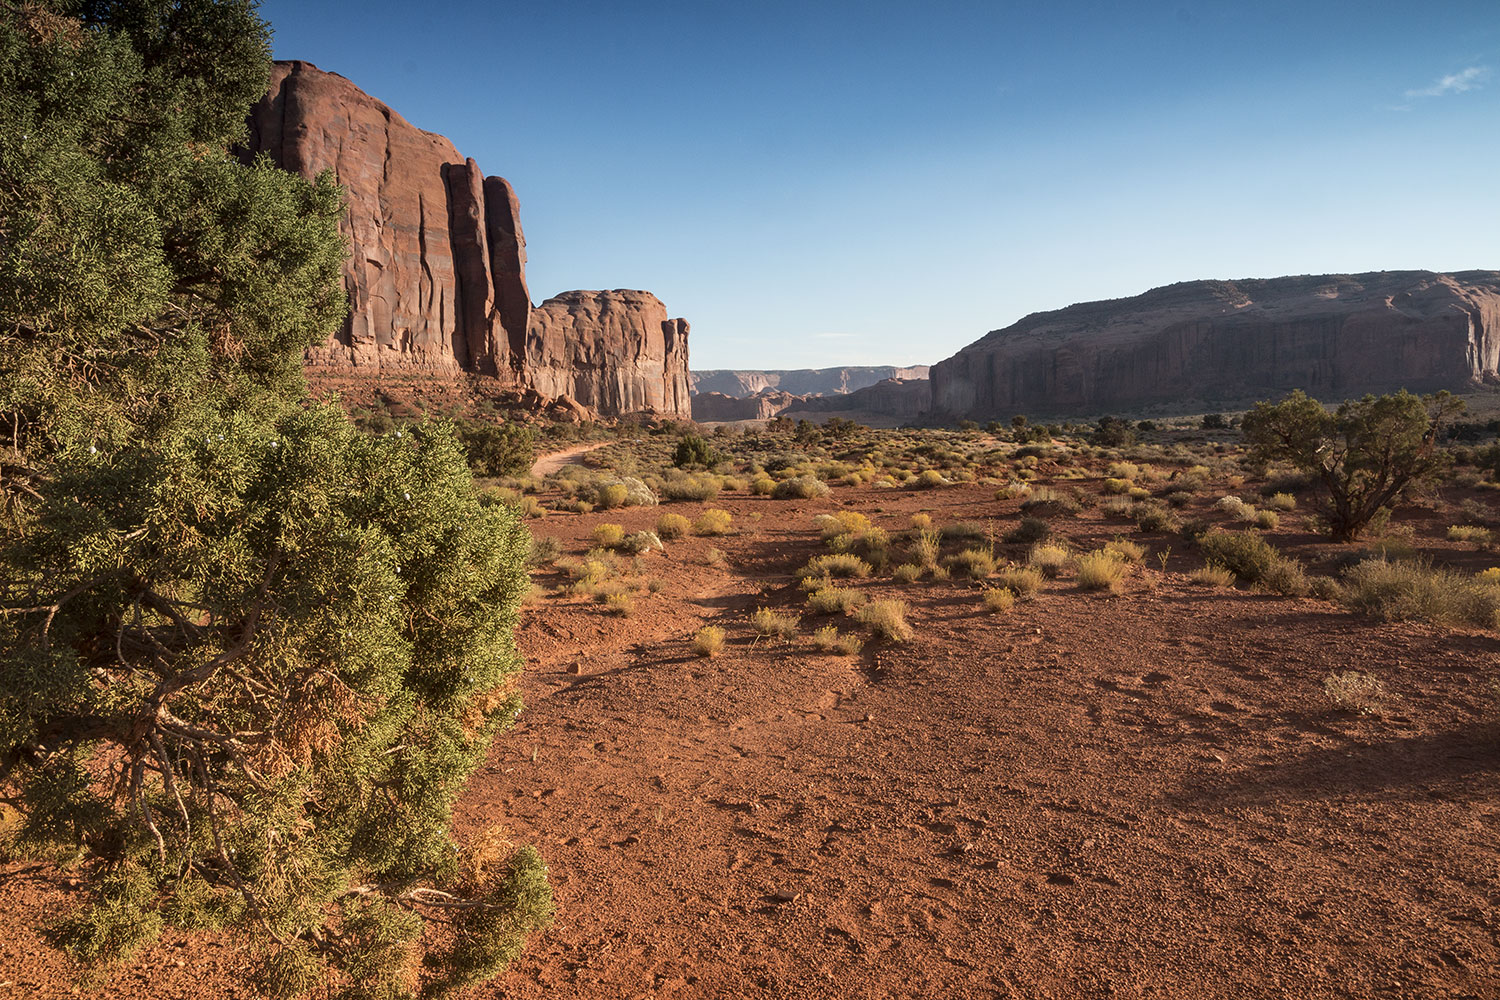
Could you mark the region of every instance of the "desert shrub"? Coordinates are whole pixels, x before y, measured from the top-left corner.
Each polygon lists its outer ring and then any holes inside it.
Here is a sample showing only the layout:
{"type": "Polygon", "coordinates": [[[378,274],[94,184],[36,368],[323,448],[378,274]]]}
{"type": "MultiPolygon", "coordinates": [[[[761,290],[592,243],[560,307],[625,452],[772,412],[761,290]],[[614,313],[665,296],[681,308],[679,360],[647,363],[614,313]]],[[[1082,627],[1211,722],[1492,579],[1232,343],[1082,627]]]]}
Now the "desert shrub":
{"type": "Polygon", "coordinates": [[[1130,499],[1125,497],[1114,497],[1101,504],[1099,509],[1104,516],[1118,518],[1133,518],[1137,509],[1138,505],[1130,499]]]}
{"type": "Polygon", "coordinates": [[[950,481],[934,469],[929,469],[918,474],[910,484],[914,489],[929,489],[946,485],[950,485],[950,481]]]}
{"type": "Polygon", "coordinates": [[[1044,575],[1036,567],[1007,567],[999,569],[995,575],[995,585],[1015,592],[1018,597],[1029,598],[1041,590],[1044,575]]]}
{"type": "Polygon", "coordinates": [[[1052,534],[1050,525],[1044,520],[1034,517],[1026,517],[1021,520],[1015,529],[1007,533],[1004,537],[1004,542],[1016,544],[1032,544],[1046,540],[1052,534]]]}
{"type": "Polygon", "coordinates": [[[1129,480],[1118,478],[1106,478],[1103,482],[1102,486],[1103,490],[1106,494],[1118,495],[1127,493],[1134,486],[1129,480]]]}
{"type": "Polygon", "coordinates": [[[475,475],[490,478],[521,474],[529,471],[535,459],[536,431],[527,425],[512,423],[491,423],[466,420],[457,423],[469,464],[475,475]]]}
{"type": "Polygon", "coordinates": [[[701,657],[714,657],[722,650],[725,644],[726,634],[723,628],[711,625],[700,628],[694,636],[692,647],[695,653],[701,657]]]}
{"type": "Polygon", "coordinates": [[[1032,547],[1027,556],[1027,563],[1048,578],[1055,578],[1072,562],[1072,555],[1065,546],[1042,543],[1032,547]]]}
{"type": "Polygon", "coordinates": [[[548,565],[554,562],[561,553],[561,544],[557,538],[551,536],[533,535],[531,539],[526,561],[528,566],[537,566],[548,565]]]}
{"type": "Polygon", "coordinates": [[[996,564],[993,554],[987,550],[971,547],[963,550],[947,559],[945,564],[949,571],[970,579],[979,580],[987,578],[994,572],[996,564]]]}
{"type": "Polygon", "coordinates": [[[873,571],[872,567],[862,559],[852,554],[825,554],[813,558],[796,573],[800,577],[859,578],[869,577],[873,571]]]}
{"type": "Polygon", "coordinates": [[[823,614],[847,613],[857,609],[869,601],[865,594],[849,588],[823,587],[810,593],[807,599],[807,607],[814,613],[823,614]]]}
{"type": "Polygon", "coordinates": [[[863,640],[855,634],[840,634],[836,626],[826,625],[814,631],[812,638],[815,649],[821,652],[847,656],[857,655],[863,647],[863,640]]]}
{"type": "Polygon", "coordinates": [[[679,475],[663,483],[660,489],[660,495],[663,499],[671,501],[706,501],[717,497],[721,488],[720,479],[710,474],[699,474],[695,475],[679,475]]]}
{"type": "Polygon", "coordinates": [[[1469,625],[1485,628],[1500,628],[1495,615],[1500,608],[1500,588],[1461,574],[1420,562],[1392,562],[1370,558],[1347,571],[1343,579],[1343,603],[1352,610],[1388,620],[1424,620],[1442,624],[1469,625]]]}
{"type": "Polygon", "coordinates": [[[1241,498],[1236,496],[1226,496],[1219,499],[1213,506],[1216,510],[1238,520],[1248,522],[1254,520],[1256,513],[1254,506],[1247,503],[1241,498]]]}
{"type": "Polygon", "coordinates": [[[1040,487],[1033,490],[1031,495],[1020,504],[1021,512],[1038,517],[1061,516],[1076,514],[1082,508],[1076,500],[1049,488],[1040,487]]]}
{"type": "Polygon", "coordinates": [[[1075,579],[1080,589],[1089,590],[1106,590],[1117,592],[1129,570],[1128,564],[1115,555],[1101,549],[1079,556],[1075,561],[1075,579]]]}
{"type": "Polygon", "coordinates": [[[814,519],[814,523],[825,540],[844,534],[857,536],[869,530],[871,526],[868,517],[856,511],[843,510],[830,514],[819,514],[814,519]]]}
{"type": "Polygon", "coordinates": [[[601,483],[596,486],[596,509],[606,510],[623,506],[628,496],[628,490],[623,483],[615,483],[607,484],[601,483]]]}
{"type": "Polygon", "coordinates": [[[922,512],[911,515],[911,523],[913,527],[918,530],[927,530],[933,528],[933,523],[930,513],[922,512]]]}
{"type": "Polygon", "coordinates": [[[892,576],[897,582],[905,584],[914,582],[923,575],[924,567],[914,563],[905,563],[896,566],[892,572],[892,576]]]}
{"type": "Polygon", "coordinates": [[[595,544],[602,548],[612,549],[618,547],[624,539],[626,534],[622,525],[610,523],[601,523],[594,528],[591,537],[595,544]]]}
{"type": "Polygon", "coordinates": [[[772,499],[812,499],[826,497],[830,491],[826,484],[812,475],[800,475],[788,479],[776,485],[772,493],[772,499]]]}
{"type": "Polygon", "coordinates": [[[697,435],[689,434],[680,440],[673,454],[673,464],[679,468],[694,467],[711,468],[723,460],[723,456],[705,439],[697,435]]]}
{"type": "Polygon", "coordinates": [[[887,599],[871,602],[858,610],[856,617],[858,621],[865,625],[880,638],[895,642],[901,642],[910,639],[913,633],[906,619],[907,605],[904,601],[887,599]]]}
{"type": "Polygon", "coordinates": [[[1292,596],[1306,593],[1309,587],[1298,563],[1283,556],[1261,537],[1249,532],[1226,532],[1215,530],[1207,533],[1197,539],[1197,545],[1207,561],[1220,564],[1248,583],[1261,585],[1267,589],[1292,596]]]}
{"type": "Polygon", "coordinates": [[[1129,462],[1113,462],[1106,468],[1106,476],[1117,479],[1133,481],[1140,477],[1142,472],[1141,467],[1129,462]]]}
{"type": "Polygon", "coordinates": [[[1236,580],[1235,574],[1221,564],[1214,562],[1207,562],[1204,566],[1194,570],[1188,574],[1190,582],[1202,586],[1225,588],[1233,586],[1236,580]]]}
{"type": "Polygon", "coordinates": [[[622,617],[630,617],[634,612],[634,601],[632,595],[622,590],[605,595],[604,602],[609,613],[622,617]]]}
{"type": "Polygon", "coordinates": [[[1377,715],[1385,713],[1385,688],[1382,682],[1368,673],[1351,670],[1340,673],[1331,673],[1324,679],[1323,686],[1326,696],[1337,709],[1377,715]]]}
{"type": "Polygon", "coordinates": [[[1447,531],[1448,540],[1474,544],[1481,547],[1487,546],[1492,541],[1492,532],[1487,528],[1468,525],[1455,525],[1449,527],[1447,531]]]}
{"type": "Polygon", "coordinates": [[[1282,492],[1275,492],[1264,501],[1265,506],[1275,511],[1286,512],[1296,508],[1296,499],[1290,493],[1282,492]]]}
{"type": "Polygon", "coordinates": [[[682,537],[690,530],[691,522],[685,517],[679,514],[668,512],[661,515],[658,519],[656,525],[656,533],[661,539],[672,540],[682,537]]]}
{"type": "Polygon", "coordinates": [[[726,555],[723,551],[717,548],[710,548],[704,555],[704,561],[706,565],[716,568],[721,569],[727,568],[728,562],[726,555]]]}
{"type": "Polygon", "coordinates": [[[1474,578],[1476,582],[1486,585],[1500,585],[1500,567],[1490,567],[1476,574],[1474,578]]]}
{"type": "Polygon", "coordinates": [[[1150,490],[1140,487],[1131,487],[1126,494],[1130,499],[1137,501],[1143,501],[1148,500],[1151,496],[1150,490]]]}
{"type": "Polygon", "coordinates": [[[703,511],[693,523],[693,531],[700,536],[721,536],[731,532],[733,519],[730,512],[715,508],[710,508],[703,511]]]}
{"type": "Polygon", "coordinates": [[[597,508],[606,509],[617,507],[644,506],[654,506],[658,504],[658,498],[648,485],[639,478],[628,477],[611,477],[600,480],[596,485],[596,494],[597,508]]]}
{"type": "Polygon", "coordinates": [[[1181,524],[1177,517],[1168,510],[1155,505],[1142,505],[1137,508],[1135,517],[1137,526],[1142,532],[1178,532],[1181,528],[1181,524]]]}
{"type": "Polygon", "coordinates": [[[1279,514],[1275,510],[1263,509],[1254,512],[1253,522],[1256,527],[1267,530],[1273,530],[1279,526],[1280,520],[1279,514]]]}
{"type": "Polygon", "coordinates": [[[796,634],[799,622],[797,616],[786,613],[780,613],[768,608],[759,608],[751,615],[751,625],[759,636],[788,640],[796,634]]]}
{"type": "Polygon", "coordinates": [[[931,528],[919,529],[912,542],[912,553],[920,565],[929,569],[938,565],[941,549],[941,536],[939,532],[931,528]]]}
{"type": "Polygon", "coordinates": [[[982,590],[982,597],[986,609],[993,613],[1000,614],[1007,614],[1013,609],[1015,602],[1015,593],[1007,587],[987,587],[982,590]]]}
{"type": "Polygon", "coordinates": [[[1175,508],[1180,508],[1184,507],[1193,500],[1195,495],[1191,492],[1182,490],[1176,490],[1166,494],[1164,498],[1168,505],[1175,508]]]}
{"type": "Polygon", "coordinates": [[[756,496],[772,496],[776,488],[777,484],[775,480],[767,476],[757,476],[751,480],[749,487],[751,493],[756,496]]]}

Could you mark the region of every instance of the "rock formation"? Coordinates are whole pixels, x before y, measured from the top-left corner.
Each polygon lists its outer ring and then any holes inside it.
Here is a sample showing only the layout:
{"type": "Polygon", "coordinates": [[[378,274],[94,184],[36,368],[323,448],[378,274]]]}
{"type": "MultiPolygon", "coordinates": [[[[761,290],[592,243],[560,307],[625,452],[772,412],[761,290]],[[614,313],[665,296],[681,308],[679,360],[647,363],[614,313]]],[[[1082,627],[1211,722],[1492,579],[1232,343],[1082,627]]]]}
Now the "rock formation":
{"type": "Polygon", "coordinates": [[[907,379],[928,377],[928,366],[897,367],[891,366],[852,366],[836,368],[787,370],[707,370],[691,373],[693,393],[720,393],[733,397],[751,397],[770,388],[795,395],[820,395],[849,393],[889,378],[907,379]]]}
{"type": "Polygon", "coordinates": [[[807,397],[767,390],[753,396],[737,397],[718,392],[697,393],[691,396],[693,420],[701,422],[717,422],[767,419],[776,416],[789,409],[802,405],[807,397]]]}
{"type": "Polygon", "coordinates": [[[1092,414],[1161,405],[1189,411],[1194,403],[1238,403],[1279,396],[1298,387],[1323,400],[1336,400],[1368,392],[1458,390],[1495,378],[1500,354],[1500,271],[1471,271],[1445,275],[1416,271],[1229,281],[1193,281],[1155,289],[1133,298],[1086,303],[1028,316],[1012,326],[992,332],[931,369],[932,410],[941,418],[1005,419],[1016,413],[1092,414]]]}
{"type": "Polygon", "coordinates": [[[649,292],[566,292],[533,309],[525,278],[526,249],[515,192],[502,177],[484,177],[474,160],[463,158],[446,138],[418,129],[344,78],[303,62],[276,62],[268,95],[251,111],[247,156],[264,152],[285,169],[310,177],[330,168],[347,191],[348,211],[344,227],[352,250],[344,271],[351,312],[342,329],[323,345],[308,352],[309,368],[339,377],[396,372],[486,376],[549,396],[567,395],[602,415],[644,411],[689,417],[686,321],[668,318],[664,305],[649,292]]]}
{"type": "Polygon", "coordinates": [[[795,407],[795,411],[841,415],[856,419],[866,419],[874,414],[905,422],[920,422],[928,416],[932,407],[931,383],[925,378],[890,378],[843,395],[808,397],[795,407]]]}

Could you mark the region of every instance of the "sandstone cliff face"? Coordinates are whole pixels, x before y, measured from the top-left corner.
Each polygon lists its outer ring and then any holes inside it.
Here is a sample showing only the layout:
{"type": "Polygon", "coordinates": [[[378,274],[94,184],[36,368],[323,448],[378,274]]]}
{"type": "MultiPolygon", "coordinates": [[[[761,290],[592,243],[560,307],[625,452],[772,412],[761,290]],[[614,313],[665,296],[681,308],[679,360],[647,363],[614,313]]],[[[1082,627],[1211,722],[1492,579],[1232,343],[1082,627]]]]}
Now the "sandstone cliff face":
{"type": "Polygon", "coordinates": [[[925,378],[890,378],[843,395],[813,397],[803,400],[797,408],[802,411],[838,414],[876,414],[904,421],[917,421],[928,417],[932,407],[931,382],[925,378]]]}
{"type": "Polygon", "coordinates": [[[1308,276],[1228,282],[1198,281],[1158,288],[1133,298],[1089,303],[1029,316],[1008,328],[992,332],[931,369],[932,409],[941,418],[999,419],[1021,412],[1088,414],[1146,406],[1271,398],[1297,388],[1329,401],[1369,392],[1455,390],[1495,377],[1500,355],[1500,272],[1474,271],[1445,275],[1423,272],[1384,272],[1347,276],[1308,276]]]}
{"type": "Polygon", "coordinates": [[[525,279],[526,247],[515,190],[501,177],[486,177],[444,137],[422,131],[342,77],[304,62],[277,62],[268,95],[251,112],[247,156],[264,151],[285,169],[310,177],[331,168],[347,191],[349,212],[343,226],[352,246],[344,277],[350,300],[350,318],[328,343],[308,352],[308,366],[340,376],[377,375],[383,371],[449,376],[470,372],[551,396],[568,394],[606,416],[641,410],[688,417],[686,321],[669,319],[659,299],[642,292],[566,293],[533,310],[525,279]]]}
{"type": "Polygon", "coordinates": [[[691,398],[693,420],[701,422],[736,421],[766,419],[777,416],[784,411],[798,407],[805,402],[806,397],[768,390],[749,397],[730,396],[719,392],[695,393],[691,398]]]}
{"type": "Polygon", "coordinates": [[[817,395],[849,393],[889,378],[907,379],[928,377],[928,366],[895,367],[891,366],[850,366],[836,368],[784,370],[706,370],[692,373],[692,386],[695,393],[719,393],[734,397],[750,397],[771,388],[795,395],[817,395]]]}

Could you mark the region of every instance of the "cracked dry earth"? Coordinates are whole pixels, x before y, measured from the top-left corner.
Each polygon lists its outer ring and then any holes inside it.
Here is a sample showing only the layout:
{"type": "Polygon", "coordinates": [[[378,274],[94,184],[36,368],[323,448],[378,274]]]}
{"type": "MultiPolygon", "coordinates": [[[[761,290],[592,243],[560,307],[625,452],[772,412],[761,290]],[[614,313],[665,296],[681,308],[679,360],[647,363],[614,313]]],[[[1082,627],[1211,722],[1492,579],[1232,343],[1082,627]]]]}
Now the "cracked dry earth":
{"type": "MultiPolygon", "coordinates": [[[[477,997],[859,997],[1025,998],[1500,997],[1500,727],[1495,724],[1500,643],[1492,634],[1358,619],[1325,602],[1191,587],[1188,554],[1148,560],[1117,597],[1086,594],[1060,579],[1004,617],[985,613],[975,584],[860,582],[870,596],[907,599],[916,636],[907,644],[870,643],[859,657],[819,655],[810,644],[811,615],[791,642],[756,641],[746,619],[757,606],[801,609],[792,572],[821,549],[811,524],[815,513],[851,507],[894,531],[927,508],[938,522],[995,518],[1002,532],[1016,512],[978,486],[916,494],[844,489],[818,502],[721,498],[740,530],[725,539],[683,538],[645,562],[662,587],[623,619],[584,599],[550,594],[528,605],[521,634],[528,710],[474,777],[456,815],[460,834],[497,824],[548,857],[558,903],[557,923],[477,997]],[[1333,711],[1322,689],[1327,674],[1362,669],[1385,682],[1388,707],[1380,717],[1333,711]],[[723,625],[730,641],[712,660],[692,655],[690,637],[704,623],[723,625]]],[[[38,918],[70,905],[77,892],[55,871],[13,865],[0,885],[0,996],[67,996],[68,969],[36,936],[38,918]]],[[[109,979],[107,997],[239,997],[243,959],[233,940],[176,935],[109,979]]],[[[659,512],[635,509],[531,522],[576,554],[601,520],[648,528],[659,512]]],[[[1084,516],[1058,525],[1079,544],[1098,544],[1119,529],[1084,516]]],[[[1144,535],[1154,554],[1181,540],[1144,535]]]]}

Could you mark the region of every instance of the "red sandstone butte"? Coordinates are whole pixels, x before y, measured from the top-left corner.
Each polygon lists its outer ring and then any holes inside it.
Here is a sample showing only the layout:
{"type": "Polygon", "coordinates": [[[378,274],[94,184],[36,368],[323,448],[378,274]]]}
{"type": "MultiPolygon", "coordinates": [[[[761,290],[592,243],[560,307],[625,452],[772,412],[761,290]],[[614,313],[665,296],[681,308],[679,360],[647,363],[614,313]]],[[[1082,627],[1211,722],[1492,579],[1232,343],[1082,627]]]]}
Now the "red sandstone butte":
{"type": "Polygon", "coordinates": [[[343,227],[352,249],[344,270],[351,315],[328,342],[307,352],[309,370],[343,378],[395,372],[449,378],[464,373],[495,378],[500,384],[535,390],[548,397],[565,395],[603,417],[638,411],[690,417],[686,320],[670,318],[658,298],[642,291],[566,292],[533,308],[525,278],[526,249],[516,193],[504,178],[486,177],[444,137],[418,129],[345,78],[299,60],[275,63],[268,94],[250,113],[247,155],[264,152],[283,168],[310,178],[329,168],[346,190],[349,209],[343,227]]]}

